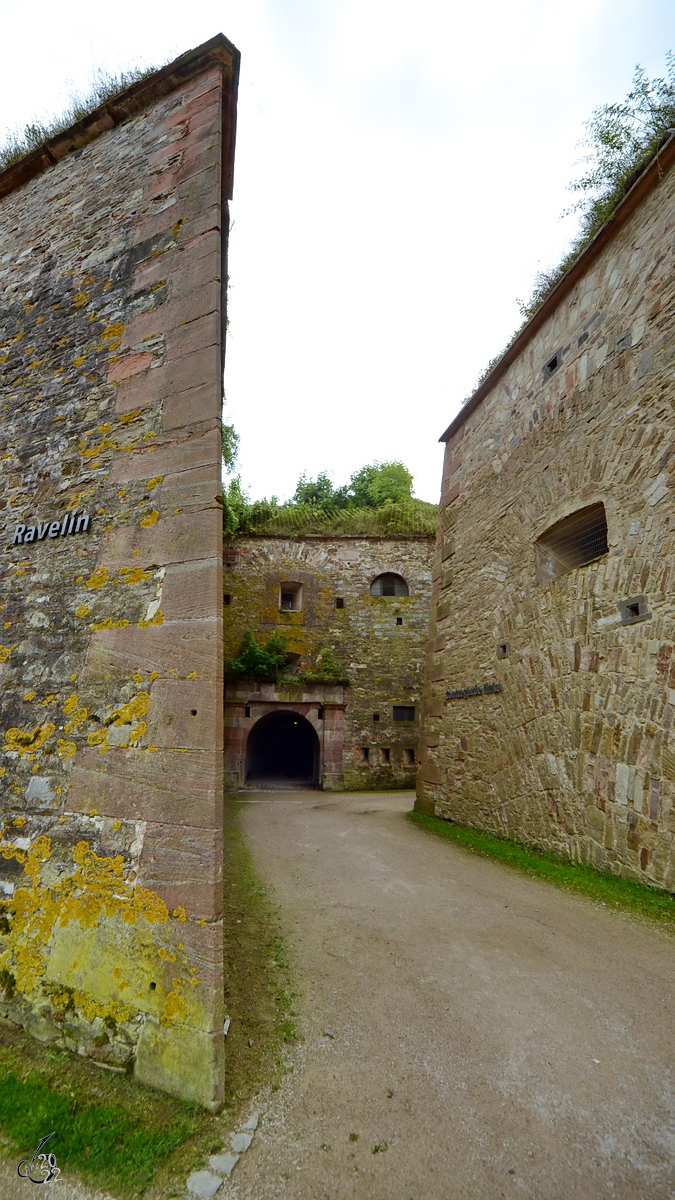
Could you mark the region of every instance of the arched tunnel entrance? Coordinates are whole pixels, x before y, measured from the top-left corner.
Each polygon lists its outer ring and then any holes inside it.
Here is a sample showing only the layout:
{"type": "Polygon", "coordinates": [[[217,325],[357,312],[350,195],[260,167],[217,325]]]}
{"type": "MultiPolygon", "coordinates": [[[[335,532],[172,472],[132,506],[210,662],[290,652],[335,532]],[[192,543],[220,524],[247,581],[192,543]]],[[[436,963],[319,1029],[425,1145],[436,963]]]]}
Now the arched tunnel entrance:
{"type": "Polygon", "coordinates": [[[319,741],[316,731],[308,720],[300,714],[289,710],[283,710],[267,714],[259,719],[250,731],[247,745],[246,781],[282,780],[310,786],[319,786],[319,741]]]}

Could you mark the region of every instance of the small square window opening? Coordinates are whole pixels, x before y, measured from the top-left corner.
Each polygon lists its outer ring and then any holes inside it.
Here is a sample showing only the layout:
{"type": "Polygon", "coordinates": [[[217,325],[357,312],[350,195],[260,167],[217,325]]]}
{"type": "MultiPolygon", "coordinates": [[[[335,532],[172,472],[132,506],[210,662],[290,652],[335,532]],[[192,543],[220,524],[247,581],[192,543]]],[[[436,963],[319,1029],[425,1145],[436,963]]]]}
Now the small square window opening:
{"type": "Polygon", "coordinates": [[[324,718],[324,711],[323,707],[319,707],[317,713],[318,720],[323,720],[324,718]]]}
{"type": "Polygon", "coordinates": [[[627,625],[637,623],[651,618],[652,614],[648,610],[647,601],[645,595],[628,598],[618,605],[618,609],[621,616],[621,625],[627,625]]]}
{"type": "Polygon", "coordinates": [[[337,597],[335,601],[335,607],[338,609],[344,609],[345,605],[344,604],[344,597],[337,597]]]}
{"type": "Polygon", "coordinates": [[[415,752],[414,748],[404,748],[403,753],[403,761],[404,765],[409,766],[415,764],[415,752]]]}
{"type": "Polygon", "coordinates": [[[403,624],[403,618],[401,617],[396,617],[396,625],[398,626],[402,626],[403,624]]]}
{"type": "Polygon", "coordinates": [[[231,598],[232,600],[231,594],[224,594],[224,603],[226,606],[231,604],[231,598]]]}
{"type": "Polygon", "coordinates": [[[386,747],[381,747],[381,760],[383,765],[390,765],[390,748],[386,747]]]}
{"type": "Polygon", "coordinates": [[[508,655],[508,646],[505,642],[497,645],[497,659],[505,659],[508,655]]]}
{"type": "Polygon", "coordinates": [[[280,585],[279,602],[279,608],[283,611],[299,611],[302,607],[302,585],[298,583],[284,582],[280,585]]]}
{"type": "Polygon", "coordinates": [[[545,365],[543,369],[543,378],[545,382],[557,369],[561,365],[562,359],[562,350],[560,350],[553,355],[545,365]]]}
{"type": "Polygon", "coordinates": [[[368,763],[370,755],[369,754],[369,747],[361,747],[360,752],[360,759],[361,763],[368,763]]]}
{"type": "Polygon", "coordinates": [[[392,717],[394,721],[402,722],[405,721],[415,721],[415,705],[392,705],[392,717]]]}
{"type": "Polygon", "coordinates": [[[380,716],[379,712],[377,712],[372,714],[372,719],[375,723],[376,722],[380,720],[380,716]]]}
{"type": "Polygon", "coordinates": [[[251,713],[250,708],[251,707],[247,706],[245,708],[245,716],[246,718],[250,718],[251,713]]]}

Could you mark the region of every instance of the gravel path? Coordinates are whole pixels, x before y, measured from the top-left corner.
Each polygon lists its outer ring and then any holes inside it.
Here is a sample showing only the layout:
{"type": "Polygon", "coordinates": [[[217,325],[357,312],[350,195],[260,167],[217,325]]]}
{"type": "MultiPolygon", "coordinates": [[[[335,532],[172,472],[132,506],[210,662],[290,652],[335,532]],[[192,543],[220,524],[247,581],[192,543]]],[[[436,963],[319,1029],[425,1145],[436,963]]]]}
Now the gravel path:
{"type": "Polygon", "coordinates": [[[493,1200],[514,1196],[548,1200],[671,1200],[675,1196],[674,1053],[675,940],[657,929],[475,857],[408,824],[402,815],[411,805],[411,794],[329,795],[301,792],[242,796],[243,825],[258,868],[277,894],[301,994],[298,1006],[304,1040],[279,1091],[256,1101],[262,1117],[252,1145],[218,1193],[218,1200],[334,1200],[493,1200]]]}

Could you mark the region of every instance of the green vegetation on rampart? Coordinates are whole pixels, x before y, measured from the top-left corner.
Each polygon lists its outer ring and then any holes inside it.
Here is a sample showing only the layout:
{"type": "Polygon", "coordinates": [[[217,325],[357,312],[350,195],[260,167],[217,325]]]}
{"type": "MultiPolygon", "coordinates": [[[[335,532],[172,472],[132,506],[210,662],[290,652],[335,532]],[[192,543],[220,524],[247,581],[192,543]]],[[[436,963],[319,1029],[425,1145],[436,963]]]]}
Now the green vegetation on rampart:
{"type": "Polygon", "coordinates": [[[412,497],[412,475],[400,461],[370,464],[353,473],[348,484],[336,487],[325,472],[320,472],[315,480],[308,480],[304,474],[299,479],[293,498],[284,504],[275,497],[254,501],[243,491],[239,477],[232,479],[223,491],[224,529],[226,537],[238,534],[390,537],[395,536],[435,536],[439,506],[412,497]]]}
{"type": "Polygon", "coordinates": [[[536,274],[532,294],[527,301],[516,301],[524,320],[502,351],[491,359],[479,377],[477,387],[485,380],[578,258],[604,225],[675,129],[675,55],[670,51],[666,56],[666,76],[650,80],[642,68],[636,65],[631,90],[624,101],[597,107],[585,125],[585,136],[581,144],[589,152],[582,161],[587,165],[584,173],[568,187],[581,196],[568,212],[580,212],[579,232],[558,264],[536,274]]]}
{"type": "Polygon", "coordinates": [[[448,839],[467,850],[602,904],[670,925],[675,933],[675,895],[582,863],[573,862],[556,854],[539,851],[532,846],[498,836],[485,831],[411,811],[405,815],[412,823],[425,830],[448,839]]]}
{"type": "Polygon", "coordinates": [[[146,68],[131,68],[116,75],[111,75],[100,69],[95,72],[91,87],[87,94],[72,93],[67,107],[59,114],[43,122],[38,120],[10,133],[0,145],[0,171],[4,170],[52,138],[64,132],[109,100],[123,92],[134,84],[154,73],[159,67],[154,66],[146,68]]]}
{"type": "Polygon", "coordinates": [[[260,645],[251,629],[244,633],[236,657],[225,659],[225,676],[230,679],[243,678],[295,685],[304,682],[338,683],[349,684],[349,678],[336,662],[332,648],[327,646],[316,655],[316,670],[294,674],[294,658],[288,654],[287,640],[283,634],[275,633],[260,645]]]}

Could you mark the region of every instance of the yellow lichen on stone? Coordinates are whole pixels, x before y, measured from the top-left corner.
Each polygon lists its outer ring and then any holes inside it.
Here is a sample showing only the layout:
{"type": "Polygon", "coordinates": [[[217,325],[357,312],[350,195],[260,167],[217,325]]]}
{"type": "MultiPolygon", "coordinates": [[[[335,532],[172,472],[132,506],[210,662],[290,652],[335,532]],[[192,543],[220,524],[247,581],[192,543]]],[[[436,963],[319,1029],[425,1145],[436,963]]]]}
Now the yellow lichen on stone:
{"type": "Polygon", "coordinates": [[[122,824],[120,820],[116,819],[112,822],[112,828],[114,831],[118,831],[121,827],[122,824]]]}
{"type": "Polygon", "coordinates": [[[83,604],[75,608],[75,616],[81,619],[87,616],[89,609],[87,605],[83,604]]]}
{"type": "Polygon", "coordinates": [[[57,727],[53,724],[49,723],[44,726],[37,726],[32,733],[13,727],[4,733],[5,743],[4,750],[16,752],[20,755],[31,755],[40,749],[54,732],[57,727]]]}
{"type": "Polygon", "coordinates": [[[133,681],[138,683],[142,683],[143,679],[143,676],[139,673],[137,672],[132,675],[132,679],[133,681]]]}
{"type": "Polygon", "coordinates": [[[13,826],[20,828],[26,824],[26,818],[21,816],[17,816],[19,817],[14,818],[12,822],[13,826]]]}
{"type": "Polygon", "coordinates": [[[123,576],[123,582],[126,584],[133,584],[152,579],[152,573],[144,571],[138,564],[131,568],[121,568],[119,573],[123,576]]]}
{"type": "Polygon", "coordinates": [[[32,691],[28,691],[23,697],[24,701],[28,701],[34,698],[36,692],[32,691]]]}
{"type": "Polygon", "coordinates": [[[77,694],[71,694],[64,703],[63,710],[66,715],[69,715],[77,709],[79,702],[79,698],[77,694]]]}
{"type": "Polygon", "coordinates": [[[99,630],[121,628],[126,628],[129,624],[128,619],[122,619],[118,621],[114,621],[110,616],[96,623],[90,624],[89,628],[93,630],[99,630]]]}
{"type": "Polygon", "coordinates": [[[181,983],[181,979],[175,979],[173,989],[168,995],[164,1004],[160,1020],[161,1024],[170,1026],[174,1025],[177,1020],[185,1020],[189,1014],[189,1007],[180,994],[179,990],[181,983]]]}
{"type": "Polygon", "coordinates": [[[124,331],[124,324],[120,322],[116,322],[106,327],[101,334],[101,340],[108,343],[108,349],[112,351],[118,348],[121,342],[121,336],[124,331]]]}
{"type": "Polygon", "coordinates": [[[57,744],[56,753],[62,760],[66,760],[72,757],[76,753],[77,747],[75,743],[67,742],[62,739],[58,739],[57,744]]]}
{"type": "MultiPolygon", "coordinates": [[[[6,662],[10,657],[13,651],[18,647],[18,643],[11,646],[0,645],[0,662],[6,662]]],[[[16,573],[19,574],[18,570],[16,573]]]]}
{"type": "Polygon", "coordinates": [[[138,622],[138,627],[142,628],[146,628],[153,625],[162,625],[164,621],[164,617],[161,609],[158,609],[154,616],[146,620],[142,620],[138,622]]]}
{"type": "Polygon", "coordinates": [[[110,439],[104,439],[97,445],[88,447],[84,441],[80,442],[79,449],[80,456],[85,459],[91,459],[95,458],[105,449],[115,448],[115,442],[110,439]]]}
{"type": "Polygon", "coordinates": [[[120,415],[119,420],[121,425],[126,425],[134,421],[140,414],[140,410],[133,410],[128,413],[120,415]]]}
{"type": "Polygon", "coordinates": [[[89,720],[88,710],[83,707],[77,709],[73,715],[71,721],[65,724],[64,728],[64,732],[69,733],[76,729],[79,725],[83,724],[89,720]]]}
{"type": "Polygon", "coordinates": [[[96,589],[103,586],[107,583],[109,578],[107,568],[104,566],[94,571],[90,577],[86,582],[86,586],[91,589],[96,589]]]}
{"type": "Polygon", "coordinates": [[[148,491],[154,489],[158,484],[162,482],[163,476],[156,476],[151,479],[147,482],[146,487],[148,491]]]}
{"type": "Polygon", "coordinates": [[[159,516],[158,510],[154,510],[146,516],[139,524],[143,527],[151,527],[157,520],[159,516]]]}

